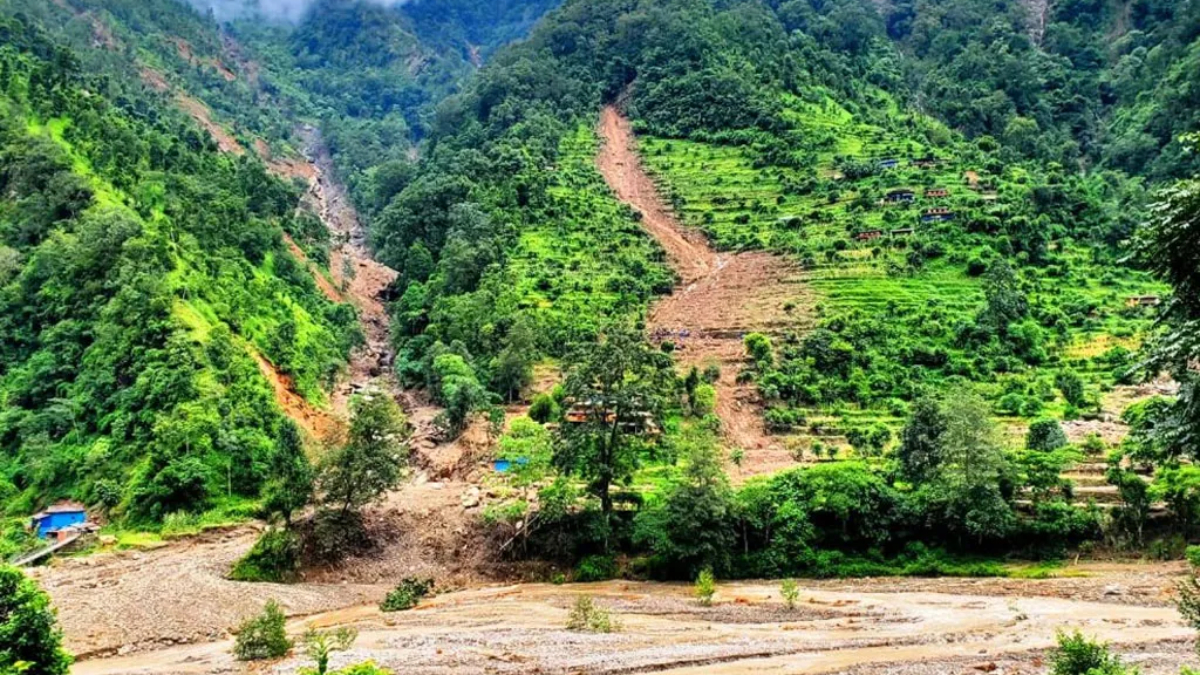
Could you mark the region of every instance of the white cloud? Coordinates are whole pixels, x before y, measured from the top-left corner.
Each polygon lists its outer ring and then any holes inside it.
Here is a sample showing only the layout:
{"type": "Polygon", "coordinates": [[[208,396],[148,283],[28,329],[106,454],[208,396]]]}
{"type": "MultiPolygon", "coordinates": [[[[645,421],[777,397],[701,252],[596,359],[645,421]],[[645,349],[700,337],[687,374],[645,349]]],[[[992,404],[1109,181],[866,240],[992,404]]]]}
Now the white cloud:
{"type": "MultiPolygon", "coordinates": [[[[215,17],[221,21],[250,16],[259,16],[275,21],[297,22],[303,19],[316,0],[186,0],[202,11],[212,11],[215,17]]],[[[388,6],[401,5],[408,0],[368,0],[373,3],[388,6]]]]}

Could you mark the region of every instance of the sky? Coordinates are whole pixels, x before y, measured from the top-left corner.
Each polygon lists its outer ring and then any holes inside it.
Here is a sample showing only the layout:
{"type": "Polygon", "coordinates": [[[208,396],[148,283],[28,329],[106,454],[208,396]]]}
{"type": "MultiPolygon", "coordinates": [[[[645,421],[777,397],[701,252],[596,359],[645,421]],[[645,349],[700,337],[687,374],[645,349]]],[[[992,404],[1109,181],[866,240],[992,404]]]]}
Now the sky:
{"type": "MultiPolygon", "coordinates": [[[[317,0],[186,0],[203,11],[212,10],[216,18],[223,21],[248,15],[260,14],[271,20],[293,22],[301,21],[309,8],[317,0]]],[[[402,4],[407,0],[369,0],[374,3],[391,6],[402,4]]]]}

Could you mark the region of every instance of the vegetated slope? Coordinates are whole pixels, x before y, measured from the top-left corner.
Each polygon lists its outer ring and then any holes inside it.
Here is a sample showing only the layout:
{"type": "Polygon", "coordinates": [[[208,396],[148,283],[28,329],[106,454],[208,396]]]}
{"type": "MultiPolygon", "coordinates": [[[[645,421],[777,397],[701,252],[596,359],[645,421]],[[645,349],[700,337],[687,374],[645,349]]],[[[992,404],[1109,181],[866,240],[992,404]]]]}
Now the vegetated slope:
{"type": "Polygon", "coordinates": [[[660,198],[656,186],[643,169],[629,122],[611,104],[601,112],[600,131],[604,143],[597,158],[598,167],[617,197],[640,213],[643,225],[665,249],[682,282],[671,294],[653,303],[646,326],[652,339],[671,344],[683,368],[718,368],[716,411],[729,444],[747,451],[742,475],[751,475],[791,464],[790,458],[766,437],[754,389],[738,382],[744,358],[743,338],[750,332],[772,333],[786,326],[795,326],[799,317],[788,316],[798,303],[805,305],[805,288],[792,283],[796,271],[781,257],[757,252],[719,254],[711,248],[701,230],[682,227],[660,198]]]}
{"type": "Polygon", "coordinates": [[[970,136],[991,135],[1013,150],[1070,166],[1096,166],[1159,179],[1191,175],[1198,165],[1179,136],[1200,126],[1196,95],[1200,66],[1200,10],[1194,3],[1153,0],[1031,2],[1027,0],[954,0],[947,2],[895,2],[884,7],[885,32],[912,58],[916,89],[924,108],[970,136]]]}
{"type": "Polygon", "coordinates": [[[786,97],[787,114],[802,141],[791,142],[792,157],[782,154],[770,135],[742,147],[664,138],[645,139],[647,164],[660,177],[687,223],[706,228],[720,245],[785,251],[801,263],[823,318],[816,332],[788,336],[766,360],[750,368],[767,400],[775,402],[766,419],[776,431],[810,437],[804,446],[836,448],[846,435],[863,452],[887,444],[887,430],[906,417],[906,402],[959,381],[981,385],[1002,415],[1028,418],[1046,414],[1074,416],[1099,402],[1099,390],[1122,380],[1142,332],[1149,327],[1150,310],[1128,306],[1130,297],[1161,294],[1163,288],[1146,275],[1115,264],[1120,250],[1103,243],[1120,224],[1115,214],[1105,212],[1105,183],[997,155],[997,145],[963,143],[930,119],[905,113],[880,91],[871,109],[851,101],[842,106],[817,89],[808,101],[786,97]],[[1014,304],[1002,318],[993,314],[1005,293],[1014,304]],[[1086,385],[1087,393],[1070,391],[1076,378],[1086,385]]]}
{"type": "Polygon", "coordinates": [[[282,240],[285,231],[298,240],[320,237],[320,223],[296,210],[300,190],[271,176],[259,161],[220,152],[208,134],[151,88],[128,76],[132,64],[85,72],[76,51],[55,44],[26,20],[5,17],[2,53],[6,86],[3,99],[5,261],[0,344],[3,351],[3,482],[7,511],[15,516],[58,497],[72,496],[131,517],[151,519],[256,495],[275,453],[296,451],[280,428],[285,422],[255,361],[268,361],[299,394],[318,404],[359,337],[352,307],[328,301],[282,240]]]}
{"type": "MultiPolygon", "coordinates": [[[[1085,413],[1127,367],[1153,310],[1126,306],[1131,296],[1161,294],[1162,286],[1116,262],[1145,193],[1140,183],[1116,173],[1081,174],[1031,150],[981,134],[974,140],[909,106],[922,83],[908,80],[905,67],[934,68],[888,43],[885,19],[871,2],[791,3],[784,9],[754,2],[720,9],[701,2],[603,4],[578,0],[547,16],[527,42],[499,52],[464,93],[446,105],[430,140],[429,160],[379,214],[376,232],[383,256],[401,272],[399,312],[418,319],[401,331],[402,355],[415,382],[429,381],[429,366],[417,364],[432,345],[460,342],[481,382],[492,380],[507,332],[522,308],[488,301],[487,282],[501,278],[511,240],[491,227],[463,226],[451,214],[473,203],[493,219],[523,228],[555,213],[538,211],[544,186],[556,170],[558,139],[576,122],[628,90],[628,107],[645,161],[686,226],[705,231],[716,250],[777,252],[803,266],[816,298],[791,309],[814,304],[821,328],[806,339],[805,311],[792,318],[793,338],[783,325],[742,378],[753,378],[773,408],[766,423],[777,431],[878,447],[907,412],[909,400],[969,382],[982,385],[1000,414],[1016,418],[1085,413]],[[462,283],[445,283],[463,268],[485,270],[462,283]],[[468,306],[478,330],[455,330],[468,306]]],[[[708,254],[688,255],[694,243],[668,235],[667,253],[689,263],[679,270],[685,281],[702,273],[708,254]]],[[[562,355],[558,337],[538,346],[537,355],[562,355]]],[[[944,92],[929,104],[952,105],[944,92]]]]}

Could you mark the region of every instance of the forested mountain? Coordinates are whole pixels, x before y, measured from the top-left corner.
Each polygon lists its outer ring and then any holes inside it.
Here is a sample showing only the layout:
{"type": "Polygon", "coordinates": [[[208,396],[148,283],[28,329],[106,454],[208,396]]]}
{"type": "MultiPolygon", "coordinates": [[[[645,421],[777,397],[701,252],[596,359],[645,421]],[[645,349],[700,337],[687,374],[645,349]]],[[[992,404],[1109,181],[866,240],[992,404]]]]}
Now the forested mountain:
{"type": "MultiPolygon", "coordinates": [[[[449,439],[500,403],[532,399],[535,364],[560,373],[500,446],[539,447],[546,473],[581,479],[605,516],[601,536],[574,544],[567,557],[638,540],[660,555],[671,542],[612,523],[614,493],[653,480],[694,449],[733,445],[721,405],[754,410],[753,446],[735,452],[857,461],[814,472],[812,480],[856,484],[901,537],[863,525],[839,540],[812,517],[804,547],[771,538],[779,504],[816,490],[802,471],[781,475],[765,493],[746,495],[765,520],[742,528],[745,574],[804,569],[812,541],[855,552],[915,542],[1036,551],[1096,535],[1099,521],[1056,476],[1069,463],[1058,434],[1014,456],[997,438],[1110,415],[1113,388],[1157,375],[1138,357],[1175,275],[1132,255],[1131,240],[1152,211],[1156,190],[1199,170],[1184,134],[1200,127],[1200,10],[1194,2],[961,0],[510,0],[421,0],[396,6],[356,0],[317,0],[290,24],[237,13],[209,17],[176,0],[2,0],[4,145],[1,275],[0,492],[13,515],[65,495],[111,506],[113,516],[146,519],[251,497],[298,445],[258,371],[281,373],[315,407],[358,340],[353,310],[319,291],[328,263],[328,234],[301,205],[301,127],[319,127],[381,260],[399,273],[388,294],[397,375],[445,408],[439,430],[449,439]],[[633,208],[598,167],[600,112],[610,124],[632,123],[639,159],[666,203],[662,209],[633,208]],[[623,400],[644,430],[622,458],[611,440],[564,422],[571,406],[609,396],[623,400]],[[696,289],[722,302],[655,317],[654,302],[696,289]],[[707,272],[694,273],[654,227],[666,219],[707,272]],[[963,471],[944,436],[983,450],[982,471],[963,471]],[[721,323],[703,323],[742,305],[763,311],[721,323]],[[943,401],[942,396],[970,390],[969,400],[943,401]]],[[[726,543],[663,563],[691,573],[726,543]]],[[[1147,428],[1145,405],[1127,418],[1147,428]]],[[[725,570],[736,565],[724,549],[715,558],[725,570]]]]}
{"type": "Polygon", "coordinates": [[[261,162],[218,152],[217,143],[184,114],[119,69],[87,70],[77,55],[20,15],[4,18],[1,53],[3,134],[3,291],[0,295],[3,476],[0,484],[9,514],[19,515],[59,497],[72,496],[108,506],[132,518],[157,519],[169,512],[211,505],[218,496],[256,495],[274,454],[299,452],[256,361],[268,362],[294,382],[296,389],[317,403],[358,337],[352,308],[328,301],[282,242],[283,232],[304,233],[313,223],[296,211],[298,188],[268,174],[261,162]]]}

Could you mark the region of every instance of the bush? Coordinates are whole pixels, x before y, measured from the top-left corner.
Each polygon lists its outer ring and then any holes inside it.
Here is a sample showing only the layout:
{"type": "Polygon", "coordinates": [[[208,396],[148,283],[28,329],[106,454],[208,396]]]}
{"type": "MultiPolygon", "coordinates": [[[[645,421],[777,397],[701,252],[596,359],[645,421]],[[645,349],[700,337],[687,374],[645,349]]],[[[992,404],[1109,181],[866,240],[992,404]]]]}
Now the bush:
{"type": "Polygon", "coordinates": [[[695,582],[694,588],[694,592],[700,604],[705,607],[711,606],[716,592],[716,584],[714,576],[710,569],[704,569],[699,574],[695,582]]]}
{"type": "Polygon", "coordinates": [[[558,405],[552,396],[546,392],[535,396],[531,404],[528,415],[532,419],[537,422],[544,424],[556,420],[561,415],[561,411],[558,405]]]}
{"type": "Polygon", "coordinates": [[[1059,422],[1053,419],[1040,419],[1031,423],[1026,436],[1026,449],[1045,452],[1053,451],[1068,445],[1068,440],[1059,422]]]}
{"type": "Polygon", "coordinates": [[[1185,557],[1189,563],[1194,568],[1200,568],[1200,546],[1188,546],[1185,551],[1185,557]]]}
{"type": "Polygon", "coordinates": [[[47,595],[31,580],[16,568],[0,566],[0,673],[20,673],[24,675],[67,675],[72,659],[61,647],[61,634],[47,595]]]}
{"type": "Polygon", "coordinates": [[[380,607],[383,612],[391,612],[407,610],[416,606],[420,600],[430,594],[434,587],[434,580],[428,579],[404,578],[397,587],[390,592],[382,603],[380,607]]]}
{"type": "Polygon", "coordinates": [[[598,633],[604,633],[619,632],[621,624],[612,618],[609,612],[595,605],[594,600],[589,596],[584,595],[578,597],[568,616],[567,629],[574,631],[598,633]]]}
{"type": "Polygon", "coordinates": [[[1137,671],[1125,666],[1117,656],[1111,654],[1107,645],[1088,640],[1078,631],[1071,635],[1058,634],[1058,646],[1051,656],[1051,675],[1136,675],[1137,671]]]}
{"type": "Polygon", "coordinates": [[[781,596],[785,603],[788,609],[794,609],[799,598],[800,589],[798,583],[793,579],[786,579],[781,582],[780,589],[781,596]]]}
{"type": "Polygon", "coordinates": [[[345,512],[331,509],[319,509],[308,522],[304,523],[300,538],[302,561],[308,564],[325,564],[338,562],[349,555],[365,552],[371,548],[372,543],[361,514],[354,510],[345,512]]]}
{"type": "Polygon", "coordinates": [[[593,555],[581,560],[575,575],[575,580],[579,582],[588,582],[603,581],[615,578],[618,573],[618,567],[615,559],[611,556],[593,555]]]}
{"type": "Polygon", "coordinates": [[[330,657],[335,652],[348,650],[353,644],[357,637],[357,631],[348,627],[343,627],[335,630],[324,631],[311,628],[305,633],[303,639],[306,655],[316,663],[316,668],[307,668],[300,671],[300,675],[327,675],[330,657]]]}
{"type": "Polygon", "coordinates": [[[288,529],[270,528],[263,533],[248,553],[235,564],[229,576],[230,580],[253,582],[289,582],[294,580],[299,566],[300,544],[298,537],[288,529]]]}
{"type": "Polygon", "coordinates": [[[269,600],[265,606],[263,612],[259,615],[248,619],[239,626],[233,651],[237,660],[246,661],[279,658],[287,655],[293,645],[292,641],[287,637],[285,628],[286,618],[279,606],[274,600],[269,600]]]}

